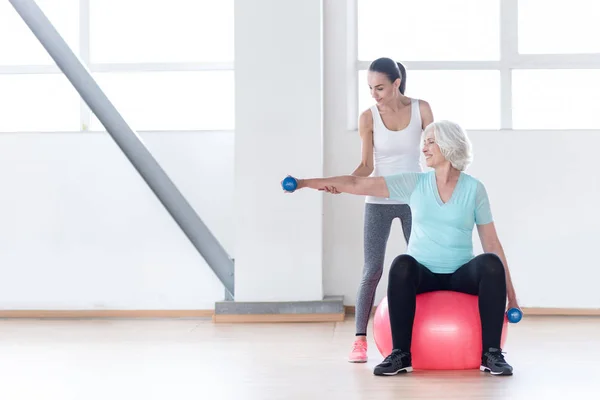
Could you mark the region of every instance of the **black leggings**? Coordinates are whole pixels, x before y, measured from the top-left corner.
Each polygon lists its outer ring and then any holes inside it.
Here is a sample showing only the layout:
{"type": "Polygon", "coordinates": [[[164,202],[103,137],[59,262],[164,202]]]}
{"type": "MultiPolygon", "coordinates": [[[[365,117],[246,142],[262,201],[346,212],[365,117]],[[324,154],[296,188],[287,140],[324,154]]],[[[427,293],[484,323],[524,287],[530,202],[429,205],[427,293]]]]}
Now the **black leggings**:
{"type": "Polygon", "coordinates": [[[491,347],[500,349],[501,336],[506,302],[506,284],[504,267],[499,257],[494,254],[487,253],[477,256],[451,274],[438,274],[432,272],[409,255],[400,255],[393,262],[390,270],[388,284],[388,304],[393,343],[394,348],[410,352],[413,326],[416,306],[416,294],[440,290],[448,290],[477,295],[478,299],[482,330],[482,345],[485,352],[491,347]]]}

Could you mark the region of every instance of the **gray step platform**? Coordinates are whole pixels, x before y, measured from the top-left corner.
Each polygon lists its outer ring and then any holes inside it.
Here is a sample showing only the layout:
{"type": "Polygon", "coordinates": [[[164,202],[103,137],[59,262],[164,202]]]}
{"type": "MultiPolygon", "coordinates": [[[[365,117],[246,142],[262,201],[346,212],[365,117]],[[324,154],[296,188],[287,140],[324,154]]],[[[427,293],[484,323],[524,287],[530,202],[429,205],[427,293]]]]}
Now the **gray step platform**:
{"type": "Polygon", "coordinates": [[[225,301],[215,303],[215,310],[213,318],[213,322],[332,322],[336,322],[343,321],[345,317],[345,308],[343,302],[343,296],[326,296],[323,300],[315,301],[268,302],[247,302],[225,301]]]}

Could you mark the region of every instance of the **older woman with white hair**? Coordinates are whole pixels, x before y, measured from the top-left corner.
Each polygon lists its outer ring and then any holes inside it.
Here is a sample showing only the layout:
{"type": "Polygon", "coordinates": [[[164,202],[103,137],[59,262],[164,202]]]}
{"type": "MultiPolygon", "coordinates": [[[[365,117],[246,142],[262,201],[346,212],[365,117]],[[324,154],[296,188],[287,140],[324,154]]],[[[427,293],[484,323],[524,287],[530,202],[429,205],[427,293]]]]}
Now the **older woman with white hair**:
{"type": "Polygon", "coordinates": [[[448,121],[437,121],[428,125],[424,131],[422,152],[431,171],[402,173],[390,176],[376,177],[343,176],[324,178],[296,180],[297,189],[306,188],[328,190],[359,195],[369,195],[389,198],[409,203],[413,214],[413,229],[406,253],[395,258],[389,272],[387,296],[394,350],[374,370],[375,375],[394,375],[400,372],[412,372],[411,343],[417,294],[439,290],[449,290],[477,295],[482,328],[482,360],[480,369],[496,375],[511,375],[514,369],[505,361],[500,345],[504,315],[508,296],[508,308],[519,308],[503,249],[496,233],[486,189],[479,180],[463,172],[472,161],[471,144],[466,133],[458,124],[448,121]],[[476,224],[484,253],[474,257],[471,231],[476,224]]]}

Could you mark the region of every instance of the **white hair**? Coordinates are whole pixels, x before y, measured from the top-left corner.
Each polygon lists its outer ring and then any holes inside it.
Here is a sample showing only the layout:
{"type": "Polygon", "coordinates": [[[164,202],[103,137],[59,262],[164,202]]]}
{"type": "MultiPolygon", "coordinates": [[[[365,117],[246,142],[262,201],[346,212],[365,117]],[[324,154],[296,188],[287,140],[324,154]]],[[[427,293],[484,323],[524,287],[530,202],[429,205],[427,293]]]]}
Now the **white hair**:
{"type": "Polygon", "coordinates": [[[450,162],[453,167],[460,171],[465,171],[472,161],[473,157],[472,152],[472,146],[465,130],[457,123],[445,120],[431,122],[424,130],[422,136],[423,140],[429,132],[433,131],[433,135],[437,143],[444,158],[450,162]]]}

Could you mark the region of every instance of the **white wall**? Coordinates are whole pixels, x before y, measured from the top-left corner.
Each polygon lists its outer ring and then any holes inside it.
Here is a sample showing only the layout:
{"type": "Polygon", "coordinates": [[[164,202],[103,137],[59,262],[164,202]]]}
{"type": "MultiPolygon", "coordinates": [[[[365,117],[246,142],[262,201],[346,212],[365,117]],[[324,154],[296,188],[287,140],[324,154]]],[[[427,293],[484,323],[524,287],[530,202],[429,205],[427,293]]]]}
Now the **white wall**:
{"type": "MultiPolygon", "coordinates": [[[[2,190],[0,198],[0,277],[0,309],[212,309],[215,301],[223,299],[224,291],[220,283],[140,177],[106,133],[75,134],[0,134],[0,163],[2,190]]],[[[233,132],[190,132],[186,133],[147,133],[142,136],[150,150],[228,252],[233,253],[233,132]]]]}

